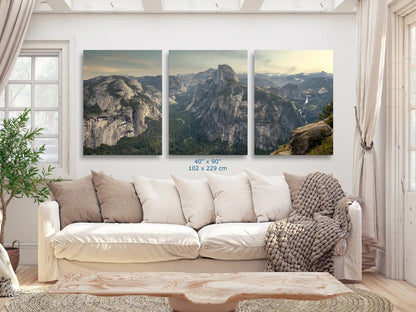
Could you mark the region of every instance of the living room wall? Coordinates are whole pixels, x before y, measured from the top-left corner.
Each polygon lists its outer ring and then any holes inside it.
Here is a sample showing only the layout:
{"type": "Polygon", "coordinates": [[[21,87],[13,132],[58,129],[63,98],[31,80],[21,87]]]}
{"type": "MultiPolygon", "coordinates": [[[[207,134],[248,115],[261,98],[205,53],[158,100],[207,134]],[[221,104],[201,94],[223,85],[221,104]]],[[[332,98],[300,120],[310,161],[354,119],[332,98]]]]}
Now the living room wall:
{"type": "MultiPolygon", "coordinates": [[[[192,178],[201,178],[203,173],[188,172],[188,168],[196,157],[168,156],[168,119],[163,119],[163,156],[121,156],[117,157],[103,156],[82,156],[82,58],[83,50],[93,49],[100,50],[125,50],[162,49],[163,53],[164,76],[167,77],[168,50],[198,49],[249,50],[249,156],[221,156],[223,166],[227,166],[227,175],[237,174],[247,167],[266,175],[277,175],[287,172],[298,174],[305,174],[315,171],[331,173],[339,180],[347,193],[352,191],[352,144],[354,133],[354,124],[356,44],[355,15],[349,14],[163,14],[35,14],[32,18],[26,39],[71,40],[73,47],[72,105],[71,134],[75,139],[73,164],[73,179],[89,174],[91,169],[101,170],[117,178],[130,180],[132,172],[151,177],[166,178],[171,174],[192,178]],[[250,89],[252,83],[253,51],[283,49],[328,49],[334,51],[334,156],[253,156],[254,127],[253,120],[253,93],[250,89]]],[[[8,225],[6,229],[6,243],[18,238],[22,244],[22,263],[36,263],[37,225],[37,211],[35,205],[27,200],[14,201],[9,212],[8,225]]],[[[164,116],[167,116],[167,92],[163,99],[164,116]]],[[[165,82],[164,90],[168,90],[165,82]]]]}

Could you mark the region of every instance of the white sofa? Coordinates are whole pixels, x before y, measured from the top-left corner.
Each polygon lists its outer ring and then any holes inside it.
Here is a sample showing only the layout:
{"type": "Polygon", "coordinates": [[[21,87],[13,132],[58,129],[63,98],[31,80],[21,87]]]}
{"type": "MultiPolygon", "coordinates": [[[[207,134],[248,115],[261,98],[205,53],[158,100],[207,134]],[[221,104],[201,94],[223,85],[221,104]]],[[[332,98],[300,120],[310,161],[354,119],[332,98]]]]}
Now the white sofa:
{"type": "MultiPolygon", "coordinates": [[[[270,222],[254,223],[232,223],[210,224],[197,231],[187,226],[172,224],[138,223],[73,223],[60,230],[59,207],[57,201],[49,201],[39,205],[38,232],[38,277],[40,282],[56,280],[65,273],[74,272],[113,271],[173,271],[196,272],[223,272],[264,271],[267,263],[265,251],[263,245],[266,231],[270,222]]],[[[338,279],[361,280],[361,206],[356,202],[352,202],[349,211],[352,222],[352,228],[348,239],[345,253],[335,257],[335,275],[338,279]]]]}

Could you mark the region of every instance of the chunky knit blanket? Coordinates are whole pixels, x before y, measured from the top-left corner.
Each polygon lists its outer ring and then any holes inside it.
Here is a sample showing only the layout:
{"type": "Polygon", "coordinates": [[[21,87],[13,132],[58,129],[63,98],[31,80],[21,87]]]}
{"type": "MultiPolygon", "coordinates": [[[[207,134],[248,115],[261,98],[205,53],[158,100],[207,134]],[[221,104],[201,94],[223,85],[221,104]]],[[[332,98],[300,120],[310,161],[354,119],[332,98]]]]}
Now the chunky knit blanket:
{"type": "Polygon", "coordinates": [[[351,226],[351,222],[348,212],[348,207],[351,201],[344,193],[338,181],[331,176],[321,173],[314,173],[307,176],[301,187],[293,199],[293,211],[287,219],[280,220],[270,225],[266,234],[265,245],[269,261],[266,271],[287,272],[303,271],[314,272],[334,272],[334,247],[338,241],[348,236],[351,226]]]}

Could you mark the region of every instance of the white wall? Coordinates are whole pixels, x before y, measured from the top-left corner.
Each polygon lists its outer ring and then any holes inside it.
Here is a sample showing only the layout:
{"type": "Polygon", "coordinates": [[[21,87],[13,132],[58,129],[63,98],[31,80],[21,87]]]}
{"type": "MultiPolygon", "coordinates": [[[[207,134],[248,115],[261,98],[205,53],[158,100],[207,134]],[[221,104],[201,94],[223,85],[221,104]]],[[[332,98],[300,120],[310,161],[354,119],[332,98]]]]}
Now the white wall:
{"type": "MultiPolygon", "coordinates": [[[[90,169],[101,170],[118,178],[131,179],[132,172],[154,177],[167,178],[169,173],[196,178],[201,174],[188,172],[188,167],[196,157],[167,156],[167,118],[163,122],[164,141],[163,146],[163,156],[132,156],[126,157],[82,156],[82,54],[84,49],[163,49],[164,78],[167,76],[168,53],[169,49],[243,49],[249,51],[249,88],[252,83],[250,79],[253,66],[253,54],[255,49],[334,49],[334,156],[253,156],[253,140],[254,126],[252,121],[253,111],[253,92],[249,91],[249,155],[243,157],[221,156],[222,163],[228,167],[228,174],[236,174],[249,167],[264,174],[277,175],[286,172],[304,174],[315,171],[332,172],[341,183],[347,193],[352,191],[352,143],[354,131],[356,44],[355,15],[351,14],[196,14],[101,14],[68,15],[64,14],[34,14],[26,38],[58,39],[71,39],[74,46],[74,114],[73,133],[76,144],[72,147],[75,152],[75,178],[88,174],[90,169]]],[[[37,210],[27,199],[12,203],[6,234],[7,243],[18,238],[25,246],[37,245],[37,210]]],[[[167,117],[167,85],[164,80],[164,110],[163,115],[167,117]]],[[[27,259],[36,257],[28,252],[22,256],[27,259]]],[[[34,252],[36,248],[28,248],[34,252]]]]}

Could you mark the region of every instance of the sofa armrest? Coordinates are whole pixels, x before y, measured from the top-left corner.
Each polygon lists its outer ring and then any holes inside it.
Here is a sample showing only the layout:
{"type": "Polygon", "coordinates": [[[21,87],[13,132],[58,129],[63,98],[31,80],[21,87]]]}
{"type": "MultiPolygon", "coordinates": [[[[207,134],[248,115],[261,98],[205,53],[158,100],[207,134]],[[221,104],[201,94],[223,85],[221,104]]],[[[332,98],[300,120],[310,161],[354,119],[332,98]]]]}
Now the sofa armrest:
{"type": "Polygon", "coordinates": [[[344,262],[335,266],[336,270],[335,275],[338,279],[355,280],[362,280],[362,215],[361,208],[360,204],[355,200],[349,207],[349,212],[351,219],[351,230],[349,235],[347,239],[347,248],[345,253],[343,256],[335,257],[335,262],[344,262]]]}
{"type": "Polygon", "coordinates": [[[38,210],[38,280],[41,282],[56,280],[59,278],[59,271],[58,262],[54,254],[53,248],[50,243],[50,239],[57,233],[60,231],[59,204],[55,201],[49,201],[40,204],[38,210]]]}

